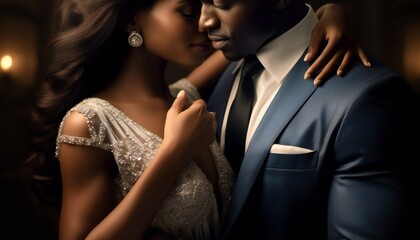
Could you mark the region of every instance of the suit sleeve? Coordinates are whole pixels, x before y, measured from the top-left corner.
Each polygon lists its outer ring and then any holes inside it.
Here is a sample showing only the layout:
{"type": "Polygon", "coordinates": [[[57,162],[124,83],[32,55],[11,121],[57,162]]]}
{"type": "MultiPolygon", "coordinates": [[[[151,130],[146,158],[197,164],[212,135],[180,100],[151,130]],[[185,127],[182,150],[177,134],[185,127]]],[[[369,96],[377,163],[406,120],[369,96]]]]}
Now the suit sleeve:
{"type": "Polygon", "coordinates": [[[334,143],[335,166],[332,184],[330,191],[328,209],[328,229],[329,239],[406,239],[412,229],[408,214],[414,214],[415,202],[413,198],[414,190],[419,187],[414,185],[413,170],[420,158],[419,151],[420,143],[419,98],[401,79],[390,78],[385,81],[374,82],[353,102],[344,115],[334,143]]]}

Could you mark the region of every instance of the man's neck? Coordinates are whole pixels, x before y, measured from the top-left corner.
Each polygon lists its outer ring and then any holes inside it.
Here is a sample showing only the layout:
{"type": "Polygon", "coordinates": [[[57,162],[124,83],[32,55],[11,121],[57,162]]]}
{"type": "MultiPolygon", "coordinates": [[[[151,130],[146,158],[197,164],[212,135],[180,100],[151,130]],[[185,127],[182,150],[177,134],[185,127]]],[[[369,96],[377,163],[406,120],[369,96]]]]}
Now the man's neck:
{"type": "Polygon", "coordinates": [[[306,15],[308,11],[308,7],[304,4],[301,4],[300,1],[296,1],[299,3],[294,4],[292,0],[290,4],[280,15],[279,13],[279,18],[277,18],[275,22],[278,24],[277,30],[274,35],[267,39],[262,46],[286,32],[298,24],[306,15]]]}

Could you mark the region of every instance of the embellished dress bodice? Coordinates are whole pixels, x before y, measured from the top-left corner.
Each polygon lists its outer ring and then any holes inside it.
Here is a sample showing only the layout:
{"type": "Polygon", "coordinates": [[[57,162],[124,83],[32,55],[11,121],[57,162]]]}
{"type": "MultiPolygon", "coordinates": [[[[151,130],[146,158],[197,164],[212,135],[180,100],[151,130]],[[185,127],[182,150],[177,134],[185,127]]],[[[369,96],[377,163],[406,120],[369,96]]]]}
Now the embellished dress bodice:
{"type": "MultiPolygon", "coordinates": [[[[150,163],[161,143],[162,139],[158,136],[144,128],[129,118],[125,114],[105,100],[97,98],[87,98],[68,111],[61,123],[58,134],[56,148],[57,157],[62,143],[95,147],[112,152],[119,171],[114,181],[115,185],[115,197],[120,201],[130,190],[140,176],[150,163]],[[85,115],[89,130],[90,138],[62,135],[62,127],[66,117],[75,111],[85,115]]],[[[218,184],[221,200],[216,202],[216,197],[213,191],[213,187],[205,175],[194,161],[190,161],[180,174],[178,180],[157,212],[151,225],[160,229],[176,237],[183,236],[188,239],[213,239],[218,235],[220,221],[224,217],[219,215],[220,213],[224,215],[228,204],[233,183],[233,176],[231,168],[216,142],[210,145],[218,175],[218,184]]],[[[170,86],[171,93],[175,96],[182,88],[186,91],[187,97],[190,102],[200,97],[197,90],[183,78],[170,86]]]]}

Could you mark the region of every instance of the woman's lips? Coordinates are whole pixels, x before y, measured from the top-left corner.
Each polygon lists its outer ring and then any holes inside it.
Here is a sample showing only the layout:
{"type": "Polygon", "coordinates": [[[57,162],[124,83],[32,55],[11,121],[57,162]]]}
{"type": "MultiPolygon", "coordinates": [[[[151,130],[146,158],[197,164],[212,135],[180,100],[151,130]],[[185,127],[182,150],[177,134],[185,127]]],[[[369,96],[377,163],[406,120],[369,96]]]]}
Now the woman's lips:
{"type": "Polygon", "coordinates": [[[208,52],[211,48],[211,44],[209,40],[205,40],[207,41],[203,41],[191,44],[192,47],[202,52],[208,52]]]}

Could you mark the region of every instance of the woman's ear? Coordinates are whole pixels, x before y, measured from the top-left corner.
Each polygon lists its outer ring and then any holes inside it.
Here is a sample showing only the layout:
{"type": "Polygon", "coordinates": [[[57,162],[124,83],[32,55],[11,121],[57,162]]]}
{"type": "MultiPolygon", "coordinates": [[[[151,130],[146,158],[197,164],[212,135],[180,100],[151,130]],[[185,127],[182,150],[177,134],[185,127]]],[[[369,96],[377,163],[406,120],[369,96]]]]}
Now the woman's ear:
{"type": "Polygon", "coordinates": [[[276,1],[275,5],[276,9],[281,10],[285,9],[289,4],[290,2],[290,0],[276,0],[275,3],[276,1]]]}
{"type": "Polygon", "coordinates": [[[121,20],[121,26],[128,32],[139,29],[138,28],[136,19],[136,15],[134,11],[125,11],[122,13],[121,20]]]}

